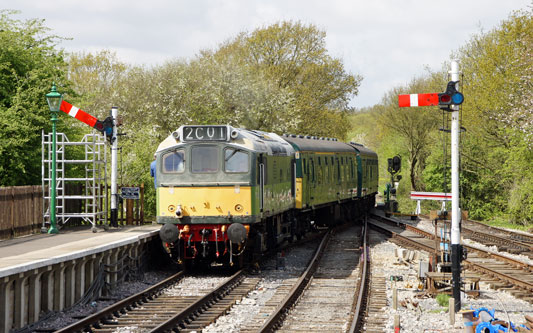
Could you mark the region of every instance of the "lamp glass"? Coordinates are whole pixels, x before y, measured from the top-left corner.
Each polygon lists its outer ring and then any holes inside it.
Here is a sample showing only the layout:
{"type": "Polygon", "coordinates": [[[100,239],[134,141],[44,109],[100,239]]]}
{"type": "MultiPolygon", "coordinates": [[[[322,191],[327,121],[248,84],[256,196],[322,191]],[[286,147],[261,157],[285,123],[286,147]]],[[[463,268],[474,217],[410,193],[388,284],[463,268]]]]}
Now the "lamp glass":
{"type": "Polygon", "coordinates": [[[50,111],[57,112],[60,110],[60,106],[62,101],[62,94],[61,94],[57,92],[55,84],[54,84],[51,89],[50,93],[46,94],[46,97],[47,101],[50,111]]]}

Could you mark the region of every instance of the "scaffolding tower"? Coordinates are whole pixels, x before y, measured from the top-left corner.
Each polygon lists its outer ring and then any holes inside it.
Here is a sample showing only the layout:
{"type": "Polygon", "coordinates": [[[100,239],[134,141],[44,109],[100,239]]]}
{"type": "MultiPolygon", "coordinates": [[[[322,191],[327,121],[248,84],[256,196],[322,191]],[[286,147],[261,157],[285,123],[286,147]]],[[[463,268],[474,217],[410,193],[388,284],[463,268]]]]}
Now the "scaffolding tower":
{"type": "MultiPolygon", "coordinates": [[[[80,142],[71,142],[64,133],[57,133],[56,139],[56,221],[59,229],[72,218],[79,218],[86,222],[91,223],[93,232],[97,232],[96,225],[101,223],[107,229],[107,213],[108,209],[107,186],[107,148],[105,136],[98,133],[86,134],[80,142]],[[69,177],[66,172],[66,167],[73,164],[82,166],[85,171],[85,177],[69,177]],[[67,212],[67,204],[70,200],[82,200],[82,210],[77,212],[67,212]],[[73,194],[66,194],[66,187],[68,183],[84,185],[83,193],[73,194]],[[75,146],[82,146],[84,150],[84,159],[72,159],[75,146]],[[70,147],[69,153],[67,156],[67,147],[70,147]]],[[[50,224],[52,167],[52,141],[53,137],[52,133],[45,134],[43,130],[42,135],[42,177],[43,203],[43,232],[47,230],[46,224],[50,224]]]]}

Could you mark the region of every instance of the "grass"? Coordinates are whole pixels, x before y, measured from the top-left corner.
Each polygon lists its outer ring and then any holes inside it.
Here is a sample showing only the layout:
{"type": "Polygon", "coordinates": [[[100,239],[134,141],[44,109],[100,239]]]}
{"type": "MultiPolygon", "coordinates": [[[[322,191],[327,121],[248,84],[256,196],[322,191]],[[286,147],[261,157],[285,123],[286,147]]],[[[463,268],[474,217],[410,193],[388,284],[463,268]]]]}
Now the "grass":
{"type": "Polygon", "coordinates": [[[437,303],[441,306],[443,307],[447,307],[449,304],[449,300],[451,297],[450,295],[444,294],[438,294],[436,298],[437,303]]]}
{"type": "Polygon", "coordinates": [[[490,220],[484,221],[482,222],[490,226],[504,228],[521,230],[522,231],[527,231],[531,229],[532,225],[525,226],[511,223],[508,218],[501,216],[496,216],[498,217],[494,217],[490,220]]]}

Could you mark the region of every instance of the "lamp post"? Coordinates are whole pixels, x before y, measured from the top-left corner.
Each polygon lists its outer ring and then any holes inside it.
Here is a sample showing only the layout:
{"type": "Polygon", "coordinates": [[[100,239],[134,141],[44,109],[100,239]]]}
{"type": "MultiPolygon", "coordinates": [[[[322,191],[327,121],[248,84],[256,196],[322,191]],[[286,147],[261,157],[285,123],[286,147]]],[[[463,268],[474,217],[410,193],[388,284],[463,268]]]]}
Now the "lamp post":
{"type": "Polygon", "coordinates": [[[49,234],[55,234],[60,233],[56,226],[56,123],[62,100],[62,95],[56,89],[55,82],[52,86],[51,90],[46,96],[47,101],[49,108],[51,112],[52,130],[52,176],[51,183],[52,187],[51,191],[50,210],[50,219],[51,225],[48,231],[49,234]]]}

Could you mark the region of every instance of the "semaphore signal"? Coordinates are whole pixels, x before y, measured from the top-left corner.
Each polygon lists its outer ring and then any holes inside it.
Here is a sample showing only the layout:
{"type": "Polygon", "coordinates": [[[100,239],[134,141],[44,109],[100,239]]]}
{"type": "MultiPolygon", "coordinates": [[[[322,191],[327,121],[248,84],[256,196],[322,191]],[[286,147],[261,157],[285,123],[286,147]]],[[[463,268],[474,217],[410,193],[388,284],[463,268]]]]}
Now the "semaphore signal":
{"type": "MultiPolygon", "coordinates": [[[[451,63],[451,81],[448,82],[446,91],[442,93],[416,94],[398,95],[399,107],[411,107],[439,105],[441,109],[451,112],[451,165],[452,191],[451,195],[452,207],[451,240],[451,264],[453,286],[452,286],[455,312],[459,311],[461,307],[461,301],[460,288],[461,280],[460,276],[461,270],[461,256],[463,249],[460,243],[460,219],[461,217],[459,201],[459,137],[460,130],[459,113],[459,107],[464,101],[464,95],[458,91],[459,75],[459,66],[458,61],[454,60],[451,63]]],[[[444,197],[449,196],[446,193],[444,197]]]]}
{"type": "Polygon", "coordinates": [[[105,134],[108,139],[111,140],[113,132],[113,120],[111,116],[106,118],[104,121],[100,121],[95,117],[89,114],[75,106],[63,100],[60,106],[60,110],[75,118],[100,132],[105,134]]]}
{"type": "Polygon", "coordinates": [[[398,96],[399,107],[408,107],[431,106],[439,105],[443,109],[451,112],[450,105],[459,105],[463,103],[464,99],[463,93],[458,92],[456,86],[459,81],[450,81],[447,85],[446,91],[442,93],[409,94],[399,95],[398,96]]]}
{"type": "Polygon", "coordinates": [[[429,106],[434,106],[439,104],[439,94],[435,93],[428,93],[424,94],[413,94],[399,95],[399,107],[408,107],[429,106]]]}

